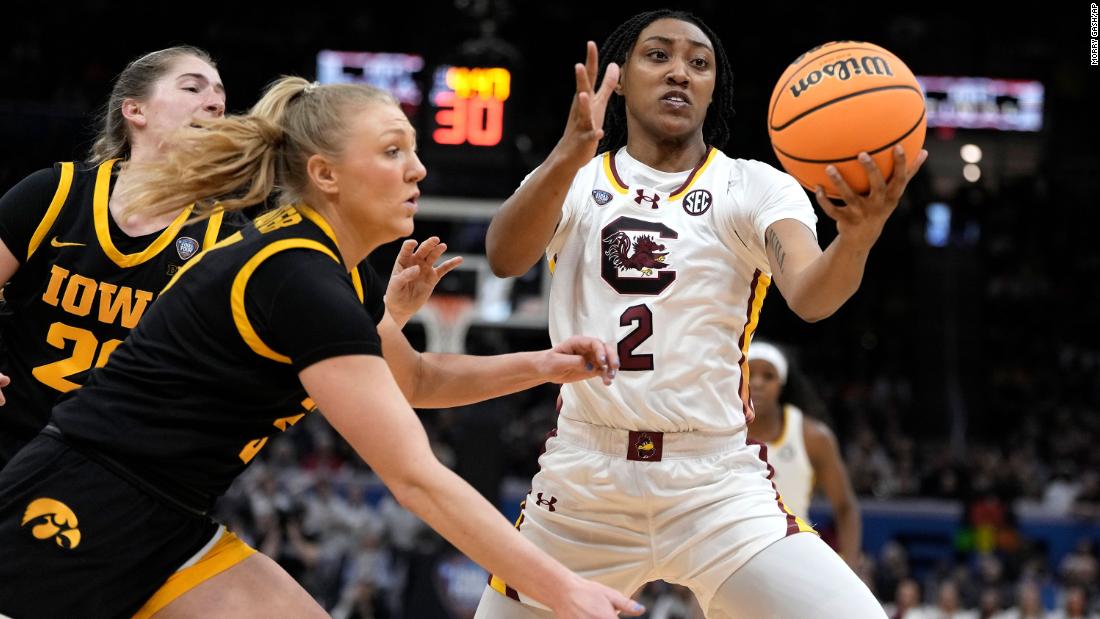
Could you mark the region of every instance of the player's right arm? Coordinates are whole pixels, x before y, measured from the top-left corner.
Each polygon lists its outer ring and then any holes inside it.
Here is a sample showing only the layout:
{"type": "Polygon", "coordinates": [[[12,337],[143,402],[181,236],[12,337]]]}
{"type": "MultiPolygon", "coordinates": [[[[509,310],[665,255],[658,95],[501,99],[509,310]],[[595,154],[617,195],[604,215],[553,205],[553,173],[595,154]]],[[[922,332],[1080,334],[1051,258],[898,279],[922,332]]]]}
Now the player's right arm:
{"type": "MultiPolygon", "coordinates": [[[[40,226],[47,222],[43,222],[52,198],[57,190],[61,176],[56,168],[49,168],[35,172],[23,179],[0,197],[0,285],[6,284],[14,275],[22,262],[27,259],[32,239],[40,226]]],[[[67,192],[60,199],[67,197],[67,192]]]]}
{"type": "Polygon", "coordinates": [[[603,135],[602,125],[607,103],[618,81],[619,67],[613,63],[609,64],[598,92],[592,91],[598,72],[598,57],[595,42],[587,43],[586,64],[575,64],[576,89],[564,134],[546,160],[502,206],[494,216],[486,237],[487,258],[494,273],[500,277],[521,276],[540,260],[561,218],[562,206],[575,175],[595,155],[597,146],[603,135]]]}
{"type": "MultiPolygon", "coordinates": [[[[36,172],[25,178],[0,197],[0,287],[9,282],[27,256],[32,237],[40,225],[58,185],[60,174],[56,169],[50,168],[36,172]]],[[[0,388],[6,387],[10,382],[10,378],[0,373],[0,388]]],[[[7,402],[0,391],[0,406],[7,402]]]]}
{"type": "Polygon", "coordinates": [[[378,474],[399,503],[424,520],[470,558],[536,600],[545,604],[560,617],[586,617],[614,619],[618,610],[625,616],[636,616],[642,611],[634,602],[610,588],[580,578],[520,535],[482,496],[434,457],[423,427],[404,398],[383,358],[367,355],[345,355],[316,362],[299,372],[300,381],[328,420],[378,474]]]}

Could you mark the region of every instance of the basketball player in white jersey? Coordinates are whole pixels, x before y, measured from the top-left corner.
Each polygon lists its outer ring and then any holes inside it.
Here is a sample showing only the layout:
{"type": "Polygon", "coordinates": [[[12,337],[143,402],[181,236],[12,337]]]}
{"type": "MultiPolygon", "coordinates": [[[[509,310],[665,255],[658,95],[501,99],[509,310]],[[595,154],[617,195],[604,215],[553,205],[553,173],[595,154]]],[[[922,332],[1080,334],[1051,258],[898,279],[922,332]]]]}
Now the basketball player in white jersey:
{"type": "MultiPolygon", "coordinates": [[[[595,92],[599,65],[595,44],[588,43],[587,64],[574,66],[577,88],[566,129],[556,148],[496,213],[487,236],[488,259],[498,276],[521,276],[546,255],[551,264],[550,335],[553,341],[581,331],[617,343],[621,370],[610,388],[588,380],[565,388],[555,436],[549,439],[517,526],[524,536],[580,574],[630,594],[645,582],[659,579],[691,587],[709,617],[846,618],[885,617],[879,603],[849,567],[779,500],[761,446],[747,442],[746,424],[752,419],[747,355],[765,293],[772,279],[796,314],[812,322],[831,315],[858,289],[867,256],[908,182],[904,153],[894,151],[896,174],[887,181],[866,154],[861,158],[871,180],[871,193],[859,197],[837,176],[847,205],[839,208],[819,192],[818,204],[837,223],[838,236],[823,253],[816,239],[816,217],[806,194],[792,178],[761,162],[731,158],[719,151],[729,136],[733,76],[719,39],[698,18],[682,12],[656,11],[633,16],[604,43],[603,80],[595,92]]],[[[475,616],[493,618],[549,617],[549,613],[493,575],[475,616]]]]}
{"type": "Polygon", "coordinates": [[[833,517],[836,524],[838,553],[853,568],[858,566],[861,543],[861,522],[858,504],[838,448],[836,437],[825,423],[804,415],[798,407],[781,401],[780,395],[788,379],[789,364],[787,358],[779,348],[767,342],[755,341],[749,349],[750,386],[756,418],[749,427],[748,438],[766,445],[768,462],[774,469],[773,481],[786,507],[798,517],[809,522],[808,511],[815,486],[822,489],[831,503],[833,517]]]}

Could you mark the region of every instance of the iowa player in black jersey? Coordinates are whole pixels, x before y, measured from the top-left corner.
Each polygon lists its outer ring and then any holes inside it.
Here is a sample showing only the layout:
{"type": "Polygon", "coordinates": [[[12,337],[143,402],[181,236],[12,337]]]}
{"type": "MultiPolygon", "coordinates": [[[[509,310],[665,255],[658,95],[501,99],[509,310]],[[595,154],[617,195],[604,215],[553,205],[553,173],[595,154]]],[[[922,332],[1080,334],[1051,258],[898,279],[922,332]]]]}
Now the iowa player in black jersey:
{"type": "Polygon", "coordinates": [[[361,85],[312,85],[296,77],[276,81],[249,115],[204,123],[202,129],[185,129],[176,157],[144,168],[128,196],[144,215],[167,212],[193,200],[200,212],[218,198],[227,210],[262,201],[276,184],[284,204],[185,265],[104,367],[94,370],[84,387],[66,395],[54,409],[51,423],[0,472],[0,545],[9,559],[0,562],[0,612],[20,616],[129,615],[148,617],[324,616],[323,610],[274,562],[249,548],[206,516],[206,510],[275,434],[286,431],[315,404],[407,507],[475,560],[567,618],[637,615],[643,610],[621,594],[578,577],[523,539],[482,496],[436,460],[411,406],[447,406],[512,392],[540,383],[612,378],[618,361],[612,347],[592,338],[572,337],[550,350],[491,357],[419,354],[412,350],[383,303],[380,280],[363,261],[376,246],[411,233],[423,168],[415,153],[415,132],[391,96],[361,85]]]}
{"type": "Polygon", "coordinates": [[[225,94],[217,69],[206,51],[183,46],[153,52],[131,62],[115,81],[99,135],[88,162],[65,162],[32,174],[0,198],[0,282],[8,282],[4,292],[4,314],[0,322],[0,371],[12,380],[2,391],[7,402],[0,409],[0,468],[42,429],[58,396],[83,384],[91,368],[101,366],[134,326],[175,271],[204,248],[244,225],[243,215],[217,212],[203,222],[187,223],[191,213],[187,207],[153,217],[123,217],[118,191],[128,183],[127,165],[159,159],[170,149],[169,132],[196,120],[222,117],[225,109],[225,94]]]}

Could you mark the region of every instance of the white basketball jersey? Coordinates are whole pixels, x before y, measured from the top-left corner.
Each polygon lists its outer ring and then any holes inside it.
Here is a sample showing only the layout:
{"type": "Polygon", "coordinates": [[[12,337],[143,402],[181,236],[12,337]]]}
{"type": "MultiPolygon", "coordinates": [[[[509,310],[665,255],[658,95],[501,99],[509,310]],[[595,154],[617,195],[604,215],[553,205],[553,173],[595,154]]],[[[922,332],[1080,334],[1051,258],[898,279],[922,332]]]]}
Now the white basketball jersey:
{"type": "Polygon", "coordinates": [[[808,511],[812,496],[815,480],[813,468],[805,444],[803,430],[803,412],[793,405],[785,405],[783,410],[784,414],[783,430],[779,438],[773,443],[767,443],[768,462],[773,468],[775,473],[772,479],[785,505],[798,517],[808,521],[808,511]]]}
{"type": "Polygon", "coordinates": [[[759,161],[731,159],[712,147],[694,170],[677,173],[660,172],[638,162],[623,150],[599,155],[577,173],[563,206],[562,218],[546,250],[552,273],[548,331],[555,345],[573,335],[590,335],[617,345],[622,369],[609,389],[598,378],[563,386],[563,416],[588,423],[631,430],[670,432],[741,429],[752,416],[748,376],[747,351],[771,277],[763,237],[768,226],[781,219],[796,219],[816,233],[816,217],[803,188],[791,177],[759,161]]]}

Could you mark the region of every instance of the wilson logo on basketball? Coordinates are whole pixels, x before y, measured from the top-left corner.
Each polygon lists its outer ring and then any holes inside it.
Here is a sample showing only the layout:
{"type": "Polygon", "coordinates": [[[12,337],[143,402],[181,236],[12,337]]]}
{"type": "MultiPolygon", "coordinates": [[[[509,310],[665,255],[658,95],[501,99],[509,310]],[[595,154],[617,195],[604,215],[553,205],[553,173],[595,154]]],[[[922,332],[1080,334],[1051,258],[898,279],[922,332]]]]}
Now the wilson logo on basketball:
{"type": "Polygon", "coordinates": [[[27,507],[20,526],[33,525],[30,532],[36,539],[43,540],[53,539],[58,546],[65,549],[75,549],[81,541],[81,533],[77,528],[78,523],[76,515],[68,506],[61,502],[50,498],[39,498],[31,502],[27,507]]]}
{"type": "Polygon", "coordinates": [[[797,98],[811,88],[827,78],[831,78],[846,81],[855,76],[863,75],[886,76],[893,77],[894,73],[887,59],[880,56],[864,56],[859,59],[849,58],[825,65],[821,69],[813,71],[790,86],[793,97],[797,98]]]}
{"type": "Polygon", "coordinates": [[[608,204],[612,198],[612,194],[608,192],[603,190],[595,189],[592,193],[593,198],[597,205],[602,206],[608,204]]]}
{"type": "Polygon", "coordinates": [[[703,189],[699,189],[691,192],[684,197],[682,206],[687,214],[694,216],[702,215],[708,211],[713,201],[712,194],[707,190],[703,189]]]}

